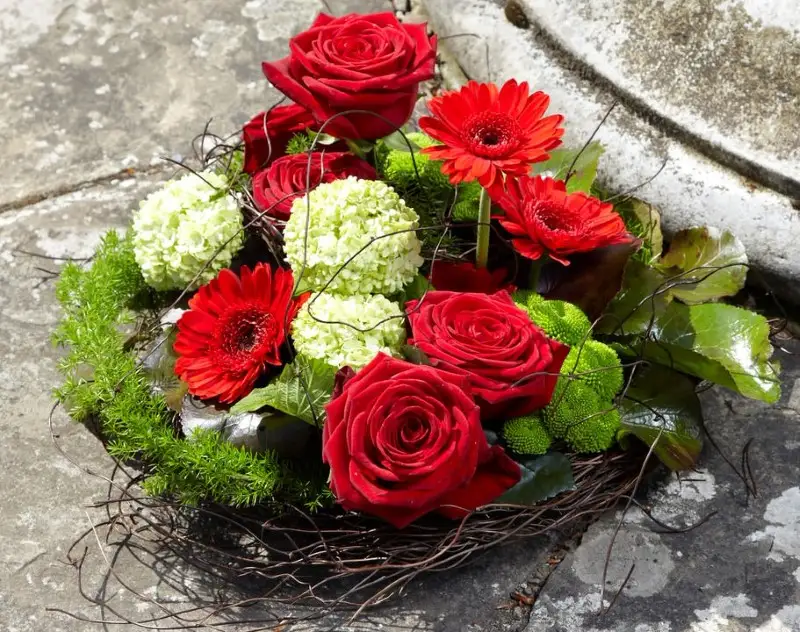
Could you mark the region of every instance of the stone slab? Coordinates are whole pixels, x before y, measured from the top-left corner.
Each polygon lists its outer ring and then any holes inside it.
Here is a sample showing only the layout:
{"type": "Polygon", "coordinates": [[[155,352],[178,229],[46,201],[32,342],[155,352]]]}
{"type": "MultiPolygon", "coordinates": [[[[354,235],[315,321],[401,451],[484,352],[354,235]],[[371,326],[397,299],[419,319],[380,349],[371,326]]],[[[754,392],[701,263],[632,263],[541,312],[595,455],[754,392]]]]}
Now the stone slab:
{"type": "Polygon", "coordinates": [[[276,103],[282,96],[268,85],[261,71],[261,61],[286,56],[288,39],[308,26],[319,11],[327,9],[339,14],[355,11],[392,10],[390,0],[276,0],[165,2],[158,0],[1,0],[0,9],[0,105],[0,135],[4,140],[0,178],[0,208],[17,206],[50,193],[68,191],[76,184],[108,177],[128,169],[151,170],[163,165],[162,158],[191,156],[191,141],[212,120],[211,130],[224,136],[235,131],[257,112],[276,103]]]}
{"type": "Polygon", "coordinates": [[[743,482],[708,443],[698,471],[663,479],[649,494],[645,502],[656,519],[676,529],[686,529],[716,511],[703,525],[684,533],[667,533],[635,507],[626,516],[613,548],[608,569],[605,597],[606,614],[600,617],[600,591],[608,548],[622,513],[611,514],[588,529],[579,547],[554,571],[533,609],[526,632],[795,632],[800,629],[800,445],[800,343],[794,341],[787,347],[791,354],[780,353],[784,368],[785,394],[775,408],[748,400],[719,388],[708,392],[702,398],[705,419],[717,444],[737,468],[741,468],[741,452],[746,442],[752,440],[749,455],[758,496],[748,499],[743,482]],[[624,588],[611,609],[611,602],[623,584],[624,588]]]}
{"type": "Polygon", "coordinates": [[[787,194],[800,198],[800,143],[796,131],[800,115],[800,12],[784,0],[685,0],[654,3],[649,0],[555,0],[545,4],[537,0],[521,0],[526,15],[570,58],[583,63],[621,99],[643,114],[672,127],[671,133],[724,164],[729,164],[787,194]]]}
{"type": "MultiPolygon", "coordinates": [[[[596,135],[606,148],[599,175],[602,182],[616,192],[633,191],[662,210],[667,231],[674,231],[687,226],[706,224],[730,229],[745,243],[752,263],[776,280],[776,290],[795,301],[800,301],[800,259],[797,246],[800,241],[800,218],[790,199],[727,168],[654,125],[630,108],[620,103],[596,135]]],[[[586,68],[582,62],[567,59],[551,46],[542,30],[535,28],[520,28],[509,22],[499,0],[423,0],[422,4],[434,27],[471,78],[501,82],[509,78],[529,81],[534,88],[546,91],[551,97],[551,111],[564,113],[566,117],[566,144],[578,147],[588,139],[616,99],[586,68]]]]}
{"type": "MultiPolygon", "coordinates": [[[[103,583],[108,566],[92,537],[88,538],[89,556],[84,566],[84,586],[88,596],[113,596],[107,609],[94,608],[79,592],[77,571],[65,563],[66,552],[76,537],[102,517],[88,506],[105,498],[105,481],[114,465],[99,442],[84,428],[71,422],[61,409],[56,412],[53,424],[59,443],[75,462],[101,476],[90,476],[73,465],[55,449],[48,424],[53,388],[61,382],[55,366],[60,352],[49,344],[49,335],[59,319],[51,275],[41,269],[56,271],[64,258],[88,257],[107,229],[124,229],[137,202],[159,184],[160,176],[129,178],[83,189],[0,215],[0,456],[4,476],[0,477],[0,630],[11,632],[89,632],[106,629],[101,624],[79,621],[45,609],[57,608],[85,617],[114,619],[116,610],[137,621],[164,614],[160,607],[177,608],[198,606],[219,590],[233,591],[229,585],[221,587],[187,566],[140,552],[154,568],[148,568],[127,554],[118,565],[120,576],[103,583]]],[[[375,612],[351,627],[340,617],[296,627],[307,632],[327,630],[367,632],[378,628],[387,631],[479,632],[516,629],[525,621],[522,609],[496,610],[507,603],[509,594],[534,574],[547,559],[553,543],[547,538],[511,548],[502,556],[488,554],[464,570],[432,577],[413,587],[397,606],[375,612]]],[[[287,615],[282,611],[266,612],[251,608],[229,617],[224,630],[248,632],[257,626],[246,621],[287,615]]],[[[115,548],[104,547],[105,555],[113,555],[115,548]]],[[[119,630],[142,629],[123,624],[119,630]]]]}

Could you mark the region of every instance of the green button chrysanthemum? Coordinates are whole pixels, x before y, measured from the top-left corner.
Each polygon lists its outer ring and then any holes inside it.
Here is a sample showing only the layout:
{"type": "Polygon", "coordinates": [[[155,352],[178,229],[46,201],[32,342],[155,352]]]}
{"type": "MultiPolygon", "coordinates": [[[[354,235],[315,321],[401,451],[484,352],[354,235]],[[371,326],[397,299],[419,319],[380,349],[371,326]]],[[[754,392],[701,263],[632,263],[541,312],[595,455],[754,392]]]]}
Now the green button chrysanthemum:
{"type": "Polygon", "coordinates": [[[198,175],[191,174],[169,182],[141,202],[139,210],[134,213],[133,226],[134,255],[146,282],[156,290],[182,289],[194,281],[192,287],[197,287],[213,279],[220,270],[229,266],[233,257],[241,249],[243,242],[242,215],[235,199],[227,193],[228,183],[224,176],[211,172],[204,172],[198,175]]]}
{"type": "Polygon", "coordinates": [[[420,242],[415,232],[419,219],[391,187],[383,182],[348,178],[322,184],[307,196],[295,200],[284,233],[286,257],[297,277],[302,276],[303,285],[317,291],[324,290],[347,294],[392,294],[399,291],[415,277],[423,261],[420,255],[420,242]]]}
{"type": "Polygon", "coordinates": [[[337,368],[348,366],[356,370],[366,365],[380,352],[397,356],[406,338],[405,326],[400,305],[380,295],[360,295],[346,296],[324,293],[313,295],[304,305],[292,323],[292,335],[297,352],[303,356],[321,360],[337,368]]]}

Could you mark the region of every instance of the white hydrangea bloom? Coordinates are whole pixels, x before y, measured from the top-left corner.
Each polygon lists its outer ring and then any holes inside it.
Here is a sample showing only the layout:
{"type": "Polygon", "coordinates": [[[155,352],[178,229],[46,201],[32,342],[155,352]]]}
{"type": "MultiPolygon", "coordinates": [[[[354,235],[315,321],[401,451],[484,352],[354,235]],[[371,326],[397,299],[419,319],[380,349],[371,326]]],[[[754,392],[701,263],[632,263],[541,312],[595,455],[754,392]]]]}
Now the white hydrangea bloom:
{"type": "Polygon", "coordinates": [[[398,292],[414,278],[423,262],[420,252],[421,245],[414,229],[418,227],[419,217],[388,185],[380,181],[362,180],[351,177],[322,184],[305,197],[294,200],[291,216],[286,225],[284,233],[286,257],[296,275],[302,270],[303,284],[314,291],[331,291],[343,294],[392,294],[398,292]],[[310,201],[310,218],[306,240],[309,197],[310,201]]]}
{"type": "Polygon", "coordinates": [[[349,366],[356,370],[366,365],[380,352],[397,356],[405,341],[406,333],[401,306],[381,295],[358,295],[346,296],[324,293],[313,295],[302,307],[292,323],[292,333],[295,347],[298,353],[306,357],[322,360],[338,369],[344,366],[349,366]]]}
{"type": "Polygon", "coordinates": [[[229,266],[233,257],[241,249],[243,242],[243,219],[236,200],[226,192],[228,184],[224,176],[211,172],[204,172],[199,175],[191,174],[169,182],[141,202],[139,210],[134,213],[133,225],[135,258],[147,283],[157,290],[182,289],[190,283],[210,259],[214,258],[193,285],[197,287],[213,279],[221,269],[229,266]]]}

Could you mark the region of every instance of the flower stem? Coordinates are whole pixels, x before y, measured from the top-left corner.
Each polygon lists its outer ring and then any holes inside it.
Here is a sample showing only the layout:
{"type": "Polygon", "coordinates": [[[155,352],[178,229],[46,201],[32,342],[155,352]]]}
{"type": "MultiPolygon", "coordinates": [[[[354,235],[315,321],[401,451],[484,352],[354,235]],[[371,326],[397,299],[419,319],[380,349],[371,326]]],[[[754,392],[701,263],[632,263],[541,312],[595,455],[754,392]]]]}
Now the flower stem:
{"type": "Polygon", "coordinates": [[[482,188],[480,196],[477,232],[476,249],[476,266],[479,268],[485,268],[488,261],[488,254],[490,237],[491,231],[490,227],[491,215],[491,201],[488,192],[482,188]]]}

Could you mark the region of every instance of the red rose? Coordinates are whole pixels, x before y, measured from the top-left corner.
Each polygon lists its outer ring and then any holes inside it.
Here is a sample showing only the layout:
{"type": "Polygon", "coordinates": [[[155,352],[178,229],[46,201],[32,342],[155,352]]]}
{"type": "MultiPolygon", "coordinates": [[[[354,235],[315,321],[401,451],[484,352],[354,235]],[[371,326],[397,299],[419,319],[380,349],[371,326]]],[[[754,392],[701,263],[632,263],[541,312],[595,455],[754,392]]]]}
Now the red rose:
{"type": "Polygon", "coordinates": [[[413,337],[408,341],[427,354],[433,366],[468,378],[485,418],[503,415],[520,416],[545,406],[550,402],[561,366],[569,350],[567,346],[546,337],[543,331],[533,323],[527,313],[515,305],[509,293],[504,291],[491,295],[476,293],[462,293],[435,291],[427,294],[423,300],[413,300],[405,304],[413,337]]]}
{"type": "Polygon", "coordinates": [[[337,137],[355,139],[377,139],[392,133],[409,119],[417,99],[419,82],[433,77],[436,52],[436,36],[428,38],[425,24],[401,24],[392,12],[365,15],[352,14],[337,18],[321,13],[310,28],[290,40],[290,55],[280,60],[262,63],[264,74],[273,85],[291,99],[311,111],[320,125],[338,113],[350,110],[366,110],[381,115],[391,123],[367,114],[348,114],[331,120],[322,131],[337,137]]]}
{"type": "Polygon", "coordinates": [[[492,294],[500,290],[506,290],[513,292],[516,288],[508,280],[508,272],[504,269],[498,269],[492,272],[485,268],[477,268],[474,263],[466,262],[435,261],[432,265],[430,279],[431,285],[437,290],[460,292],[475,292],[487,294],[492,294]]]}
{"type": "Polygon", "coordinates": [[[480,423],[479,410],[464,379],[458,376],[380,354],[345,384],[341,393],[326,406],[327,416],[323,431],[323,459],[331,468],[330,486],[339,503],[345,508],[375,515],[401,529],[426,513],[437,511],[451,518],[462,517],[477,507],[490,503],[520,480],[520,467],[498,446],[489,446],[480,423]]]}
{"type": "MultiPolygon", "coordinates": [[[[257,206],[271,216],[281,220],[289,220],[293,200],[306,192],[307,174],[309,166],[309,154],[296,154],[282,157],[273,162],[268,168],[258,173],[253,180],[253,195],[257,206]]],[[[346,152],[313,152],[311,156],[310,183],[312,189],[322,183],[353,176],[362,179],[375,180],[377,176],[375,169],[364,160],[346,152]]]]}
{"type": "Polygon", "coordinates": [[[268,111],[259,113],[243,127],[243,138],[245,146],[244,159],[244,172],[253,175],[284,154],[288,143],[294,135],[307,129],[311,129],[315,131],[318,127],[314,118],[305,108],[294,104],[277,106],[268,111]]]}
{"type": "Polygon", "coordinates": [[[569,265],[568,255],[590,251],[613,245],[632,242],[635,238],[629,234],[623,220],[611,204],[580,192],[567,194],[564,181],[539,176],[525,177],[507,179],[507,191],[493,197],[494,201],[502,208],[505,214],[498,217],[500,223],[512,236],[512,244],[518,252],[529,259],[536,260],[545,255],[564,265],[569,265]]]}

